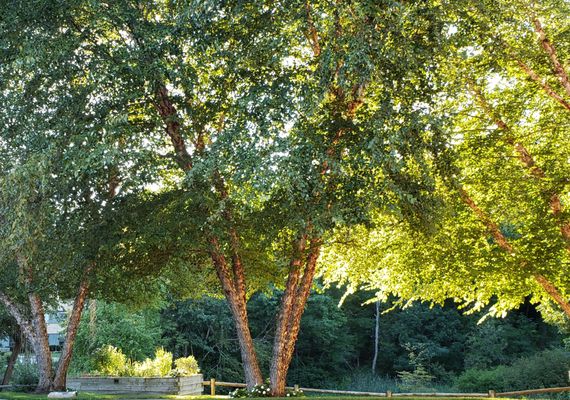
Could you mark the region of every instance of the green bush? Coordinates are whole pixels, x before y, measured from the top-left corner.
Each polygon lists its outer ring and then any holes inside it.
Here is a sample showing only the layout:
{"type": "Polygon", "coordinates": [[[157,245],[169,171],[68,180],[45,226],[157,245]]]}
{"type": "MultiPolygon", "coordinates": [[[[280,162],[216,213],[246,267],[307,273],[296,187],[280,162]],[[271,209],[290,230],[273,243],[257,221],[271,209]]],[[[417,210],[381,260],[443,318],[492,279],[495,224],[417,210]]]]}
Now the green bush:
{"type": "Polygon", "coordinates": [[[200,370],[197,362],[193,356],[178,359],[175,361],[176,369],[172,369],[173,359],[172,353],[160,348],[156,349],[154,359],[148,358],[142,362],[134,362],[126,357],[121,350],[113,346],[108,345],[100,349],[97,353],[95,358],[96,362],[96,372],[101,375],[118,376],[151,377],[182,376],[187,376],[197,374],[200,370]]]}
{"type": "Polygon", "coordinates": [[[456,386],[460,391],[469,392],[475,392],[491,390],[504,391],[532,389],[567,385],[567,372],[570,368],[570,352],[563,349],[555,349],[541,352],[531,356],[518,359],[511,366],[501,366],[488,370],[468,369],[456,379],[456,386]]]}
{"type": "Polygon", "coordinates": [[[10,383],[16,385],[30,385],[30,387],[22,387],[22,390],[28,390],[33,389],[32,385],[33,386],[37,385],[39,378],[38,376],[37,365],[30,362],[17,362],[14,367],[12,379],[10,383]]]}
{"type": "Polygon", "coordinates": [[[173,359],[172,353],[166,351],[162,348],[160,348],[155,351],[155,355],[154,359],[147,358],[146,360],[141,363],[137,362],[132,363],[132,373],[129,375],[140,377],[154,377],[152,376],[163,377],[171,375],[173,359]]]}
{"type": "Polygon", "coordinates": [[[120,376],[127,375],[129,370],[129,365],[126,357],[121,350],[111,345],[107,345],[97,351],[95,358],[95,363],[97,372],[103,375],[114,376],[120,376]]]}
{"type": "Polygon", "coordinates": [[[200,369],[196,360],[193,356],[187,356],[189,357],[179,358],[175,360],[175,374],[182,376],[188,376],[200,373],[200,369]]]}

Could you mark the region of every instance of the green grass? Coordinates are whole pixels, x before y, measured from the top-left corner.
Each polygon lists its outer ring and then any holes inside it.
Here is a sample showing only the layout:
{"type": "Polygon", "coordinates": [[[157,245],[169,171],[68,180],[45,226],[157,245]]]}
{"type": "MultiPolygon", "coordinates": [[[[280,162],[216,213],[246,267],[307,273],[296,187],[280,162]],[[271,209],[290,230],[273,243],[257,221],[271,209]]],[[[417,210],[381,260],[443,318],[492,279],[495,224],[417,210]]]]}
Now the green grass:
{"type": "MultiPolygon", "coordinates": [[[[164,395],[111,395],[88,393],[79,393],[77,399],[83,400],[106,399],[114,400],[123,399],[158,399],[193,400],[208,400],[223,397],[221,396],[217,396],[213,397],[208,395],[198,396],[186,396],[164,395]]],[[[0,392],[0,400],[32,400],[47,399],[47,395],[32,394],[19,392],[0,392]]],[[[366,396],[309,396],[307,400],[376,400],[380,399],[385,400],[385,398],[366,396]]],[[[433,398],[407,398],[406,396],[405,400],[433,400],[433,398]]],[[[281,398],[276,398],[274,399],[292,400],[288,396],[281,398]]],[[[460,398],[453,398],[456,400],[472,400],[474,399],[460,398]]],[[[503,400],[514,400],[512,399],[500,398],[503,400]]],[[[263,398],[263,400],[268,400],[267,398],[263,398]]]]}
{"type": "MultiPolygon", "coordinates": [[[[168,395],[148,394],[130,395],[124,394],[120,395],[100,394],[95,393],[79,392],[77,398],[77,399],[84,400],[107,399],[113,400],[114,399],[170,399],[181,400],[209,400],[215,398],[209,395],[197,396],[184,396],[168,395]]],[[[19,392],[0,392],[0,400],[34,400],[47,399],[47,394],[38,394],[19,392]]]]}

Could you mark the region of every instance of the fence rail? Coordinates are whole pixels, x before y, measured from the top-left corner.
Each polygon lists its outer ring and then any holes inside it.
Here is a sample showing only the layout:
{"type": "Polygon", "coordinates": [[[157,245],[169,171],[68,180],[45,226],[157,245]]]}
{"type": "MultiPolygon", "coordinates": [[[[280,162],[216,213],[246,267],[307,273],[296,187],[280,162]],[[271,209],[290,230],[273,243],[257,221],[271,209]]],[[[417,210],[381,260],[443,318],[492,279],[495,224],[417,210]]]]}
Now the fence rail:
{"type": "MultiPolygon", "coordinates": [[[[363,396],[386,397],[429,397],[452,398],[489,398],[540,394],[551,393],[570,392],[570,386],[566,387],[543,388],[539,389],[517,391],[505,392],[497,392],[491,389],[486,393],[439,393],[435,392],[419,393],[395,393],[391,391],[381,392],[373,392],[351,391],[324,389],[306,388],[295,386],[285,388],[292,390],[301,390],[307,392],[344,395],[363,396]]],[[[203,386],[210,386],[210,395],[216,395],[216,386],[222,387],[241,388],[247,387],[246,383],[241,383],[218,381],[212,379],[203,382],[203,386]]]]}

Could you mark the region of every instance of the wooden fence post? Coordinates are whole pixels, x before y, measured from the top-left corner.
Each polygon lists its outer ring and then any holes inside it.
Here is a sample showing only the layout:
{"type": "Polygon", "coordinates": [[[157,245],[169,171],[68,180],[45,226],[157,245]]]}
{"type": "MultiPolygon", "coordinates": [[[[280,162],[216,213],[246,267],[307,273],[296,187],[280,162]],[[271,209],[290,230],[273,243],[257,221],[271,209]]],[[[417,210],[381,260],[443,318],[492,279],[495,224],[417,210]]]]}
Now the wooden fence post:
{"type": "Polygon", "coordinates": [[[496,396],[496,391],[494,390],[489,390],[488,393],[488,397],[493,398],[497,397],[496,396]]]}
{"type": "Polygon", "coordinates": [[[388,390],[386,392],[386,397],[391,398],[392,396],[392,391],[388,390]]]}
{"type": "Polygon", "coordinates": [[[211,396],[215,396],[216,392],[215,385],[216,387],[216,382],[214,378],[211,378],[210,381],[210,390],[211,396]]]}
{"type": "Polygon", "coordinates": [[[299,391],[299,386],[300,385],[296,384],[294,386],[294,391],[297,392],[299,391]]]}

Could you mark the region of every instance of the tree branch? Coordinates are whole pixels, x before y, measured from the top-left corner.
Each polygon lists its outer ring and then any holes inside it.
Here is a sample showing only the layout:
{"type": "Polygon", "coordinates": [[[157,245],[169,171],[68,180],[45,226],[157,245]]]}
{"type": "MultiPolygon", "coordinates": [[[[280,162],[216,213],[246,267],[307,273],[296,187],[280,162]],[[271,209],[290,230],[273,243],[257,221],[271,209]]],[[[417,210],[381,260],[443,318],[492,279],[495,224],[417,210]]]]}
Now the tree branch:
{"type": "Polygon", "coordinates": [[[541,23],[537,17],[535,17],[532,22],[537,33],[539,37],[539,41],[541,46],[548,56],[552,64],[554,73],[558,78],[566,91],[567,95],[570,96],[570,81],[568,75],[565,70],[563,66],[558,59],[557,53],[555,48],[553,44],[547,36],[541,23]]]}

